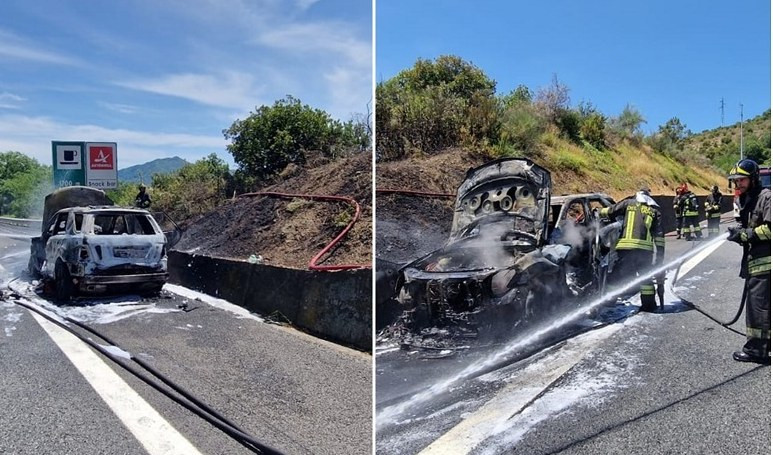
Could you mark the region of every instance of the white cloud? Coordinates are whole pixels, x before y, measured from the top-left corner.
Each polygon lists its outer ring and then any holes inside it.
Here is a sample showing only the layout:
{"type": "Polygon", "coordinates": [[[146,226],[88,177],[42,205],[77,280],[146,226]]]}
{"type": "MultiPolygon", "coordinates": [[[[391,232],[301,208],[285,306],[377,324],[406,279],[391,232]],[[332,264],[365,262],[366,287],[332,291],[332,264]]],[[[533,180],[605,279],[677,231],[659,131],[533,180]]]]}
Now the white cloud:
{"type": "Polygon", "coordinates": [[[7,92],[2,92],[0,95],[0,108],[13,109],[18,109],[21,102],[26,101],[26,99],[20,96],[7,92]]]}
{"type": "Polygon", "coordinates": [[[370,93],[355,88],[369,87],[371,83],[371,76],[361,71],[346,67],[337,67],[323,75],[327,85],[327,89],[331,98],[329,106],[329,111],[333,116],[345,121],[350,119],[352,113],[364,113],[367,109],[367,103],[370,102],[370,93]],[[362,95],[369,95],[364,99],[362,95]]]}
{"type": "Polygon", "coordinates": [[[258,43],[277,49],[300,53],[328,53],[337,54],[344,57],[357,67],[362,69],[371,68],[371,41],[364,41],[356,38],[350,30],[351,24],[340,22],[317,22],[315,23],[300,23],[284,25],[279,25],[268,30],[263,31],[258,38],[258,43]]]}
{"type": "Polygon", "coordinates": [[[53,52],[40,49],[13,34],[0,29],[0,60],[5,59],[16,59],[34,61],[44,63],[66,65],[74,65],[78,64],[78,60],[53,52]]]}
{"type": "Polygon", "coordinates": [[[256,104],[257,94],[261,89],[255,86],[253,77],[249,74],[237,72],[229,72],[217,75],[211,74],[195,74],[191,73],[167,75],[157,79],[150,79],[116,82],[116,85],[137,90],[186,99],[207,105],[222,107],[245,109],[256,104]]]}
{"type": "Polygon", "coordinates": [[[93,125],[75,125],[58,122],[45,117],[32,117],[17,115],[0,115],[0,151],[18,151],[33,157],[43,163],[49,163],[51,158],[51,140],[72,141],[104,141],[117,142],[120,159],[119,168],[162,157],[179,156],[186,159],[195,159],[213,152],[221,154],[225,157],[225,139],[219,135],[214,136],[142,131],[123,129],[114,129],[93,125]]]}
{"type": "Polygon", "coordinates": [[[131,105],[118,103],[98,102],[99,105],[104,107],[112,111],[118,112],[124,114],[132,114],[137,113],[140,109],[139,107],[131,105]]]}

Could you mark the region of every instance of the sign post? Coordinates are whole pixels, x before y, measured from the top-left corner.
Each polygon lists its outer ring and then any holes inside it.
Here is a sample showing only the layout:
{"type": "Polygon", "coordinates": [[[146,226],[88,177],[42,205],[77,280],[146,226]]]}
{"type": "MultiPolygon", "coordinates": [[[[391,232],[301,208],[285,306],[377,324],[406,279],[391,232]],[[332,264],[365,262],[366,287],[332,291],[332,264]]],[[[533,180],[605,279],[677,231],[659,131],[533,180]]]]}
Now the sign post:
{"type": "Polygon", "coordinates": [[[84,142],[76,142],[52,141],[53,175],[53,183],[55,188],[78,185],[85,185],[86,182],[84,168],[84,142]]]}
{"type": "Polygon", "coordinates": [[[86,185],[92,187],[101,189],[114,188],[117,186],[117,143],[85,143],[87,162],[85,168],[85,175],[86,185]]]}

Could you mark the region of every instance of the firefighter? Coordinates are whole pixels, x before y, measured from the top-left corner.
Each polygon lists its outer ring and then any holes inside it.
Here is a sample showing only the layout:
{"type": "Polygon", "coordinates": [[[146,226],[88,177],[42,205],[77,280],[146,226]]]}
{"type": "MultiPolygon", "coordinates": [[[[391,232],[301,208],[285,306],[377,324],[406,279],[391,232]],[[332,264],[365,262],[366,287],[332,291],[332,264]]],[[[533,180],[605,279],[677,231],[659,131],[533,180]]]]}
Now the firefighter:
{"type": "Polygon", "coordinates": [[[721,202],[722,196],[717,185],[713,185],[711,194],[706,199],[704,203],[705,210],[707,221],[707,234],[709,238],[719,234],[719,228],[721,213],[721,202]]]}
{"type": "Polygon", "coordinates": [[[747,340],[742,350],[732,353],[735,361],[768,364],[770,360],[770,332],[771,276],[770,267],[771,239],[770,220],[770,190],[762,187],[759,175],[759,167],[753,160],[745,159],[738,162],[727,177],[734,183],[738,193],[737,203],[740,209],[740,226],[729,228],[729,240],[740,244],[744,248],[740,276],[746,280],[745,284],[747,292],[746,312],[747,340]]]}
{"type": "Polygon", "coordinates": [[[682,184],[683,192],[682,196],[683,200],[683,210],[682,214],[683,218],[683,227],[682,232],[686,240],[692,240],[693,236],[697,239],[702,239],[702,234],[699,222],[699,205],[697,196],[689,190],[686,184],[682,184]]]}
{"type": "MultiPolygon", "coordinates": [[[[609,278],[611,286],[624,284],[637,276],[643,277],[650,272],[654,265],[658,267],[662,265],[664,260],[665,240],[662,228],[660,207],[650,196],[648,188],[643,188],[632,197],[625,199],[614,206],[603,208],[600,213],[600,217],[611,220],[622,217],[621,235],[616,245],[618,260],[609,278]]],[[[656,290],[652,280],[646,280],[640,286],[642,311],[653,311],[657,308],[655,298],[656,290]]],[[[655,276],[660,291],[663,287],[665,275],[663,271],[655,276]]]]}
{"type": "Polygon", "coordinates": [[[149,196],[146,191],[146,187],[143,183],[138,186],[139,192],[135,199],[135,207],[145,209],[149,208],[151,204],[151,200],[149,196]]]}
{"type": "Polygon", "coordinates": [[[675,197],[673,203],[673,208],[675,213],[676,225],[676,229],[677,239],[681,239],[682,235],[682,217],[683,207],[682,192],[681,185],[675,189],[675,197]]]}

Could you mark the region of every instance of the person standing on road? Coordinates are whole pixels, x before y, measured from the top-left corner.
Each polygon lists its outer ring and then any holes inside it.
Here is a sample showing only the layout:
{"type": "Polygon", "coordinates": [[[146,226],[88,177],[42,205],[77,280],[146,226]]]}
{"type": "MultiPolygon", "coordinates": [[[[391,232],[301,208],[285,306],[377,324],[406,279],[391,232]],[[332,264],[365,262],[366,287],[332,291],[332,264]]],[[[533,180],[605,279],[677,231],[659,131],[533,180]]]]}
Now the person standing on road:
{"type": "Polygon", "coordinates": [[[699,205],[697,197],[688,189],[686,184],[683,184],[683,197],[683,234],[686,240],[692,240],[693,236],[698,239],[702,239],[702,234],[698,219],[699,217],[699,205]]]}
{"type": "Polygon", "coordinates": [[[744,248],[740,276],[746,280],[746,314],[747,340],[742,350],[733,353],[733,357],[736,361],[769,364],[770,344],[771,267],[770,190],[762,187],[759,175],[759,167],[753,160],[745,159],[737,163],[727,178],[734,183],[739,194],[737,201],[740,211],[740,226],[728,228],[729,240],[740,244],[744,248]]]}
{"type": "Polygon", "coordinates": [[[673,208],[675,213],[676,223],[676,229],[677,239],[681,239],[682,235],[682,228],[683,224],[682,221],[683,203],[682,194],[682,190],[681,185],[675,189],[675,197],[673,203],[673,208]]]}
{"type": "Polygon", "coordinates": [[[719,234],[719,228],[721,213],[721,202],[722,196],[717,185],[713,185],[711,194],[709,195],[704,203],[707,222],[707,235],[709,238],[719,234]]]}
{"type": "MultiPolygon", "coordinates": [[[[623,200],[613,206],[601,209],[600,217],[611,220],[622,217],[621,235],[616,245],[618,260],[609,278],[610,286],[614,287],[637,277],[646,275],[650,272],[654,265],[659,267],[663,264],[665,248],[665,240],[662,228],[660,208],[656,202],[651,198],[649,188],[644,187],[632,197],[623,200]]],[[[642,311],[652,312],[656,309],[655,288],[651,280],[646,280],[640,286],[642,311]]],[[[665,278],[665,273],[661,272],[656,277],[657,285],[662,288],[665,278]]]]}
{"type": "Polygon", "coordinates": [[[151,205],[151,201],[150,197],[146,191],[146,186],[143,184],[139,184],[139,192],[135,199],[135,207],[144,209],[148,209],[151,205]]]}

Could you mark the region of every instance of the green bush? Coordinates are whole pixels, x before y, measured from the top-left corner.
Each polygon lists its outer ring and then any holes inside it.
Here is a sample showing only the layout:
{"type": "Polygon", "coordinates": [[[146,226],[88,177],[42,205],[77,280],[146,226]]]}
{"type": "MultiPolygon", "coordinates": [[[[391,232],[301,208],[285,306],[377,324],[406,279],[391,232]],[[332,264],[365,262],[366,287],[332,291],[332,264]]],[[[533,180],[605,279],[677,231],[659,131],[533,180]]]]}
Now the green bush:
{"type": "Polygon", "coordinates": [[[353,122],[342,123],[332,119],[326,112],[301,104],[300,100],[288,95],[286,98],[276,101],[273,106],[262,106],[243,120],[237,120],[227,129],[223,131],[225,138],[232,142],[226,146],[241,169],[258,181],[264,180],[279,172],[291,163],[304,165],[306,158],[305,152],[309,150],[319,150],[331,156],[340,154],[342,150],[353,147],[367,147],[370,142],[367,123],[353,122]]]}
{"type": "Polygon", "coordinates": [[[150,210],[166,212],[173,220],[181,222],[195,216],[209,212],[226,200],[230,192],[232,178],[226,163],[214,154],[210,155],[191,164],[186,165],[176,172],[168,174],[154,174],[152,184],[148,190],[153,202],[150,210]]]}
{"type": "Polygon", "coordinates": [[[0,154],[0,215],[24,218],[42,215],[44,197],[53,190],[51,167],[42,165],[36,160],[19,152],[9,151],[0,154]]]}
{"type": "Polygon", "coordinates": [[[498,103],[494,95],[495,83],[473,65],[455,56],[442,56],[433,61],[419,59],[412,68],[403,71],[393,78],[378,84],[376,91],[376,156],[379,161],[395,160],[414,153],[427,153],[449,147],[465,144],[485,144],[495,142],[499,126],[498,103]]]}
{"type": "Polygon", "coordinates": [[[606,121],[604,116],[595,112],[582,119],[580,127],[580,136],[585,140],[596,148],[601,149],[605,147],[605,123],[606,121]]]}
{"type": "Polygon", "coordinates": [[[535,156],[539,151],[538,146],[541,136],[546,128],[546,123],[539,115],[531,104],[518,104],[506,109],[502,115],[501,125],[499,131],[498,147],[501,149],[512,149],[521,151],[525,156],[535,156]]]}

